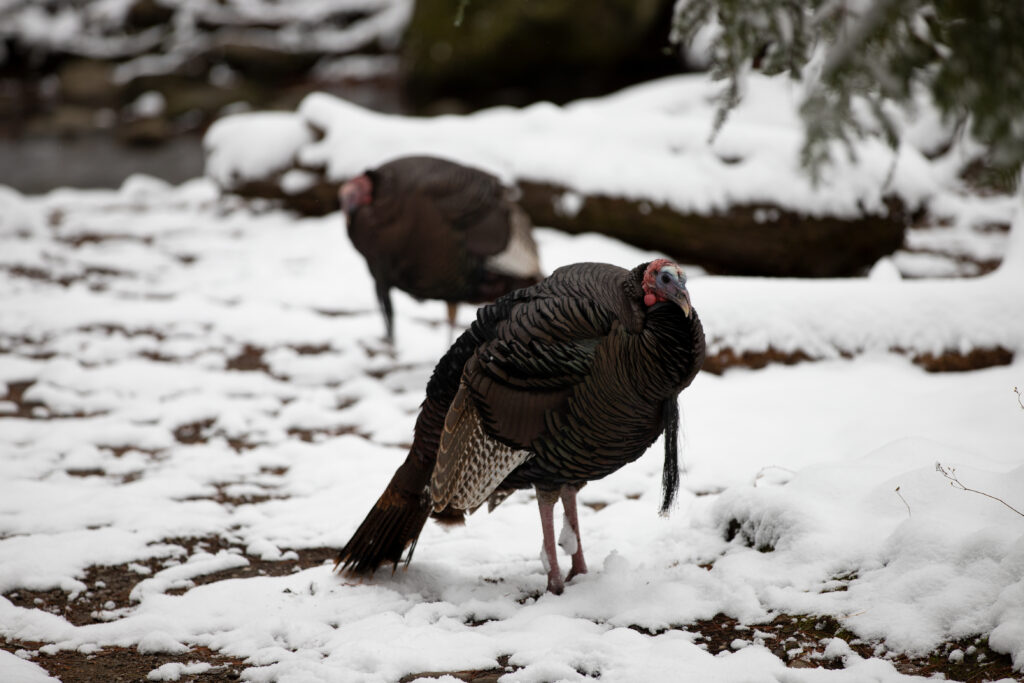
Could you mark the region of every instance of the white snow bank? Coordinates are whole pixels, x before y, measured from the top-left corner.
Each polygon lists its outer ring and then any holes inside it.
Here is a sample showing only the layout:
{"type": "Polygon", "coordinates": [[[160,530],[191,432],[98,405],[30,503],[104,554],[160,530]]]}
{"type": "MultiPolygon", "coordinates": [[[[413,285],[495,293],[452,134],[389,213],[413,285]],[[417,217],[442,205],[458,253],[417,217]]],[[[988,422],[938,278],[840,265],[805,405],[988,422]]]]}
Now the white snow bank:
{"type": "Polygon", "coordinates": [[[312,130],[305,122],[291,114],[280,112],[251,112],[231,125],[225,124],[233,118],[222,119],[214,123],[207,132],[204,142],[207,153],[207,171],[228,184],[267,176],[288,169],[295,160],[297,151],[314,140],[312,130]]]}
{"type": "MultiPolygon", "coordinates": [[[[784,77],[750,76],[746,96],[712,144],[708,142],[715,106],[711,99],[721,86],[704,74],[673,77],[629,88],[613,96],[575,102],[562,107],[543,102],[520,109],[500,107],[465,116],[418,118],[378,114],[321,92],[309,95],[291,117],[296,124],[305,123],[325,132],[322,140],[295,140],[291,151],[305,167],[325,168],[328,179],[339,181],[400,155],[420,153],[437,155],[485,168],[510,181],[527,180],[562,184],[579,193],[617,196],[665,204],[683,212],[710,213],[737,204],[766,203],[813,215],[856,216],[865,212],[886,213],[883,197],[894,193],[914,207],[956,184],[950,170],[930,163],[910,144],[893,151],[874,137],[856,144],[857,162],[839,153],[822,186],[814,188],[797,163],[804,132],[797,112],[800,90],[784,77]]],[[[205,142],[212,158],[206,172],[224,186],[274,169],[252,166],[250,154],[253,139],[267,140],[272,129],[261,125],[258,114],[238,114],[220,120],[205,142]]]]}
{"type": "MultiPolygon", "coordinates": [[[[731,523],[739,529],[735,549],[716,564],[717,569],[753,588],[772,610],[795,613],[828,613],[843,617],[844,623],[862,638],[885,641],[894,650],[924,654],[946,640],[1017,628],[1024,611],[1024,517],[984,496],[951,488],[934,467],[937,461],[954,466],[965,485],[1024,507],[1024,465],[1005,471],[975,454],[958,451],[928,439],[902,439],[854,461],[802,468],[785,487],[730,487],[712,509],[712,517],[723,530],[731,523]],[[851,571],[857,575],[846,584],[826,582],[851,571]],[[847,590],[821,593],[834,585],[847,590]]],[[[1024,663],[1024,642],[1016,641],[996,646],[1024,663]]]]}
{"type": "Polygon", "coordinates": [[[53,683],[60,680],[50,676],[46,671],[36,664],[20,657],[5,650],[0,650],[0,680],[22,683],[53,683]]]}
{"type": "MultiPolygon", "coordinates": [[[[678,507],[667,521],[659,517],[661,448],[580,492],[582,544],[592,571],[572,581],[562,596],[545,595],[536,502],[523,493],[452,531],[428,523],[409,569],[353,584],[334,576],[328,563],[284,576],[217,580],[217,574],[262,559],[287,563],[307,549],[337,548],[346,541],[404,457],[427,379],[447,343],[444,304],[397,298],[399,343],[393,354],[380,345],[382,327],[365,266],[345,237],[340,216],[304,220],[276,210],[258,213],[214,194],[209,180],[175,188],[138,178],[118,191],[59,191],[39,198],[0,193],[30,229],[0,230],[0,261],[74,273],[131,253],[140,266],[63,285],[0,267],[0,392],[31,381],[25,393],[46,414],[83,413],[54,420],[0,416],[0,637],[45,644],[41,652],[116,646],[161,654],[202,646],[246,661],[245,681],[392,681],[416,672],[493,668],[510,655],[507,681],[743,680],[770,683],[904,683],[889,660],[860,657],[835,641],[826,650],[845,670],[793,670],[746,631],[737,631],[735,651],[708,655],[689,625],[722,613],[755,628],[781,612],[832,615],[848,628],[893,650],[921,652],[958,637],[980,635],[1024,668],[1024,524],[996,501],[949,487],[933,462],[956,466],[962,482],[1024,509],[1024,416],[1011,389],[1024,383],[1024,361],[968,373],[929,374],[888,350],[1023,348],[1019,221],[1003,268],[981,279],[913,281],[882,277],[825,281],[724,278],[694,273],[689,286],[714,348],[804,350],[821,362],[699,375],[682,397],[683,478],[678,507]],[[76,626],[60,615],[32,608],[31,592],[60,589],[77,598],[91,590],[88,567],[124,565],[135,580],[134,601],[101,610],[102,622],[76,626]],[[254,348],[266,369],[238,369],[235,359],[254,348]],[[218,549],[188,548],[183,538],[219,538],[218,549]],[[67,237],[94,236],[79,248],[67,237]]],[[[600,236],[537,231],[545,267],[593,259],[632,266],[655,255],[600,236]]],[[[189,665],[163,665],[152,677],[188,676],[189,665]]],[[[0,652],[0,678],[18,662],[0,652]]]]}
{"type": "MultiPolygon", "coordinates": [[[[130,0],[105,0],[98,2],[49,6],[33,3],[1,2],[5,20],[0,25],[0,35],[33,47],[103,59],[137,57],[118,68],[118,80],[126,81],[136,76],[170,71],[194,55],[203,53],[228,40],[287,51],[306,50],[331,54],[345,53],[378,42],[387,47],[396,47],[412,11],[411,0],[309,0],[299,3],[280,3],[273,0],[247,0],[243,2],[220,2],[216,0],[164,0],[160,5],[174,13],[169,22],[140,31],[129,30],[125,21],[134,3],[130,0]],[[346,14],[366,15],[339,27],[336,17],[346,14]]],[[[7,56],[0,54],[0,64],[7,56]]]]}

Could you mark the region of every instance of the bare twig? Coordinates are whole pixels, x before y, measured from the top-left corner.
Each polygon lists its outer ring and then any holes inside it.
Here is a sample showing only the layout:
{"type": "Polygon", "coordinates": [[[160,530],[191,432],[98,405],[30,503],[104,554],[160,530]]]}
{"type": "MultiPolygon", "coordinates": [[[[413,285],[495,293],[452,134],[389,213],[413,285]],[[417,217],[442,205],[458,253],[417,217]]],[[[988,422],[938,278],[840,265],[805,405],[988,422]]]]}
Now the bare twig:
{"type": "Polygon", "coordinates": [[[900,492],[900,486],[898,485],[895,490],[896,494],[904,504],[906,506],[908,513],[908,517],[912,517],[911,509],[908,503],[905,499],[900,492]]]}
{"type": "Polygon", "coordinates": [[[1022,401],[1022,392],[1016,386],[1012,388],[1014,392],[1017,396],[1018,403],[1023,410],[1024,408],[1024,401],[1022,401]]]}
{"type": "Polygon", "coordinates": [[[1017,514],[1024,517],[1024,513],[1014,507],[1002,499],[984,492],[967,487],[959,480],[956,474],[956,468],[952,467],[946,468],[940,463],[936,462],[936,470],[944,476],[949,481],[951,486],[963,491],[973,492],[984,496],[999,502],[1017,514]]]}

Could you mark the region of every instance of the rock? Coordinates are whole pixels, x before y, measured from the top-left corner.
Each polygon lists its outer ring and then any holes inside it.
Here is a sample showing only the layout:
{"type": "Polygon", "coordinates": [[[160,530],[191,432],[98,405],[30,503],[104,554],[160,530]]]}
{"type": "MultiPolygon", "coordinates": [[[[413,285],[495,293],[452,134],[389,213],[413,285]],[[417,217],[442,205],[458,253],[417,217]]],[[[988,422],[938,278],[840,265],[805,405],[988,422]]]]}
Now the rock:
{"type": "Polygon", "coordinates": [[[461,26],[454,25],[462,0],[417,0],[403,43],[402,55],[406,89],[413,101],[424,104],[449,95],[489,102],[524,103],[542,98],[560,102],[610,91],[624,85],[680,70],[677,58],[662,49],[667,46],[673,0],[613,0],[581,3],[570,0],[472,0],[463,6],[461,26]]]}

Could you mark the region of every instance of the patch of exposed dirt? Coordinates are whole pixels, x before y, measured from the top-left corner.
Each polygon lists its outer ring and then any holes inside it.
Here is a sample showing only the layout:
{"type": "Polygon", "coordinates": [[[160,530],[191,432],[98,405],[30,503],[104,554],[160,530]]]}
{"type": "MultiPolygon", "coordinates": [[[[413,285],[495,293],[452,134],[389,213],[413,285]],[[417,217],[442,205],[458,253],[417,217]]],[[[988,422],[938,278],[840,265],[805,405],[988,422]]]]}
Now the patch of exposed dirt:
{"type": "Polygon", "coordinates": [[[228,360],[226,368],[230,370],[247,371],[261,371],[272,375],[270,368],[263,359],[264,349],[246,344],[238,355],[228,360]]]}
{"type": "Polygon", "coordinates": [[[349,425],[340,425],[335,427],[314,429],[296,428],[294,427],[287,430],[288,435],[309,443],[318,442],[330,438],[348,434],[355,434],[368,438],[366,434],[361,434],[355,426],[349,425]]]}
{"type": "Polygon", "coordinates": [[[187,663],[204,662],[213,666],[204,673],[182,674],[178,681],[204,683],[239,680],[241,672],[247,666],[242,659],[223,655],[204,647],[197,647],[183,654],[142,654],[135,649],[107,647],[88,654],[77,651],[61,651],[54,654],[45,654],[36,652],[46,643],[7,640],[0,642],[0,648],[12,653],[22,650],[36,653],[31,660],[64,683],[145,683],[149,672],[171,662],[187,663]]]}
{"type": "Polygon", "coordinates": [[[159,341],[165,341],[167,338],[164,332],[155,328],[149,328],[143,327],[135,328],[131,328],[121,325],[101,323],[96,323],[83,326],[77,328],[78,331],[88,333],[94,333],[111,336],[114,335],[120,335],[129,338],[139,336],[149,336],[154,338],[159,341]]]}
{"type": "Polygon", "coordinates": [[[0,397],[0,402],[9,402],[14,404],[15,410],[7,412],[0,412],[0,419],[9,418],[15,418],[39,420],[55,420],[71,418],[85,418],[105,415],[107,411],[99,411],[88,413],[81,411],[77,411],[66,413],[55,413],[45,403],[25,398],[26,391],[35,384],[35,380],[8,383],[6,393],[0,397]]]}
{"type": "Polygon", "coordinates": [[[0,401],[8,401],[14,403],[17,411],[8,413],[0,413],[0,419],[5,418],[32,418],[37,414],[39,409],[45,409],[45,405],[41,402],[28,400],[23,397],[27,389],[35,383],[34,381],[27,381],[11,382],[7,384],[7,391],[5,395],[0,397],[0,401]]]}
{"type": "Polygon", "coordinates": [[[129,594],[136,584],[170,564],[180,564],[180,559],[164,557],[155,557],[117,566],[94,566],[87,569],[81,580],[87,586],[86,590],[74,596],[59,589],[40,591],[20,589],[5,593],[4,597],[17,606],[29,609],[37,609],[61,616],[72,624],[78,626],[106,621],[101,616],[102,612],[123,608],[130,605],[129,594]]]}
{"type": "Polygon", "coordinates": [[[1024,677],[1013,671],[1011,657],[990,650],[985,637],[979,636],[946,643],[928,656],[916,657],[887,651],[883,644],[858,639],[833,617],[812,615],[779,615],[770,623],[747,626],[730,617],[718,613],[714,618],[668,629],[654,631],[638,626],[629,627],[646,635],[658,635],[669,630],[685,630],[698,635],[695,641],[713,655],[740,649],[752,643],[763,644],[791,668],[843,668],[842,658],[825,658],[825,649],[832,638],[840,638],[848,644],[852,651],[862,657],[885,657],[901,674],[928,677],[940,674],[946,679],[974,683],[1004,679],[1024,681],[1024,677]]]}
{"type": "Polygon", "coordinates": [[[2,265],[0,269],[6,272],[11,276],[59,285],[66,288],[75,283],[84,283],[93,291],[103,291],[107,288],[105,283],[97,280],[98,278],[131,277],[130,273],[107,268],[95,267],[87,267],[76,273],[59,276],[40,268],[32,267],[2,265]]]}
{"type": "Polygon", "coordinates": [[[996,366],[1008,365],[1012,363],[1014,356],[1013,352],[1001,347],[985,349],[975,349],[965,353],[954,351],[947,351],[939,355],[928,353],[915,355],[912,361],[930,372],[960,372],[976,370],[996,366]]]}
{"type": "Polygon", "coordinates": [[[137,584],[166,568],[180,564],[189,557],[201,552],[215,554],[221,551],[237,552],[248,560],[250,564],[191,578],[191,587],[169,590],[167,594],[181,594],[193,587],[229,579],[263,576],[283,576],[333,561],[337,554],[337,549],[323,547],[293,551],[297,557],[275,561],[264,560],[244,553],[244,548],[218,535],[198,538],[170,538],[162,540],[158,544],[181,547],[178,552],[119,565],[89,567],[81,579],[87,589],[77,594],[67,593],[59,589],[40,591],[17,589],[2,595],[13,604],[28,609],[37,609],[60,616],[76,626],[104,622],[116,617],[116,611],[132,606],[130,594],[137,584]]]}
{"type": "Polygon", "coordinates": [[[212,430],[216,420],[212,418],[206,419],[180,425],[174,429],[172,433],[176,441],[184,445],[206,444],[214,437],[223,437],[231,448],[238,453],[256,448],[263,444],[248,441],[237,437],[229,437],[222,432],[212,430]]]}
{"type": "Polygon", "coordinates": [[[760,369],[772,364],[779,363],[787,365],[793,365],[801,362],[813,360],[810,356],[800,351],[794,352],[786,352],[771,348],[763,352],[745,352],[739,353],[732,349],[726,348],[714,354],[710,354],[706,357],[702,370],[721,376],[727,368],[742,367],[753,369],[760,369]]]}
{"type": "Polygon", "coordinates": [[[266,493],[248,493],[237,495],[232,495],[227,492],[228,487],[234,485],[234,481],[230,483],[220,483],[212,484],[217,492],[211,496],[196,496],[186,498],[182,500],[211,500],[219,504],[230,508],[234,508],[243,505],[253,505],[263,503],[272,500],[283,500],[289,496],[272,493],[268,488],[266,493]]]}
{"type": "MultiPolygon", "coordinates": [[[[71,235],[58,236],[57,240],[76,248],[86,244],[92,244],[101,243],[107,241],[130,241],[140,243],[147,246],[152,246],[155,241],[153,236],[142,236],[131,234],[98,233],[92,232],[83,232],[71,235]]],[[[148,207],[141,207],[139,211],[144,212],[148,211],[148,207]]]]}
{"type": "MultiPolygon", "coordinates": [[[[975,349],[965,353],[953,350],[948,350],[938,355],[930,353],[912,355],[912,361],[930,372],[959,372],[975,370],[1012,363],[1014,356],[1013,352],[1001,347],[985,349],[975,349]]],[[[716,353],[707,355],[702,370],[721,376],[729,368],[740,367],[755,369],[761,369],[773,364],[793,365],[802,362],[816,360],[802,351],[786,352],[771,348],[763,352],[737,352],[729,347],[716,353]]],[[[893,352],[909,356],[914,352],[894,347],[893,352]]],[[[850,353],[841,353],[842,358],[852,357],[850,353]]]]}
{"type": "Polygon", "coordinates": [[[208,441],[210,437],[207,433],[214,423],[214,419],[210,418],[208,419],[180,425],[173,430],[173,437],[180,443],[186,445],[193,445],[199,443],[204,443],[208,441]]]}
{"type": "Polygon", "coordinates": [[[331,345],[327,344],[294,344],[288,346],[299,355],[317,355],[330,352],[332,349],[331,345]]]}

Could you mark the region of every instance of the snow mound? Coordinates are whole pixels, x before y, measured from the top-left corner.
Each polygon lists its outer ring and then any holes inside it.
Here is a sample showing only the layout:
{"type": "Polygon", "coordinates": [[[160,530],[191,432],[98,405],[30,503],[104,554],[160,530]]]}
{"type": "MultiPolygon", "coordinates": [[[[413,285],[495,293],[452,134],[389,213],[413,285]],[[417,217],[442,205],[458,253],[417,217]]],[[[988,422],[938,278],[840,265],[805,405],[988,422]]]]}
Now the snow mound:
{"type": "MultiPolygon", "coordinates": [[[[578,193],[615,196],[666,205],[684,213],[711,213],[739,204],[770,204],[808,215],[848,217],[886,213],[885,197],[895,194],[910,208],[921,205],[955,183],[949,169],[931,163],[909,143],[894,151],[873,137],[856,144],[857,160],[841,154],[820,187],[814,187],[798,166],[803,130],[798,114],[800,90],[783,76],[769,77],[751,74],[745,98],[713,141],[708,141],[715,110],[712,100],[720,85],[701,74],[672,77],[626,89],[616,95],[559,106],[544,102],[519,109],[499,107],[464,116],[417,118],[378,114],[324,93],[309,94],[291,118],[323,132],[321,140],[295,140],[291,150],[304,168],[325,169],[328,179],[336,182],[404,154],[433,154],[487,169],[509,182],[528,180],[563,185],[578,193]]],[[[249,163],[250,135],[225,133],[232,129],[256,132],[261,114],[240,113],[221,120],[206,140],[213,158],[206,171],[225,187],[255,172],[249,163]]],[[[268,139],[269,126],[259,139],[268,139]]]]}

